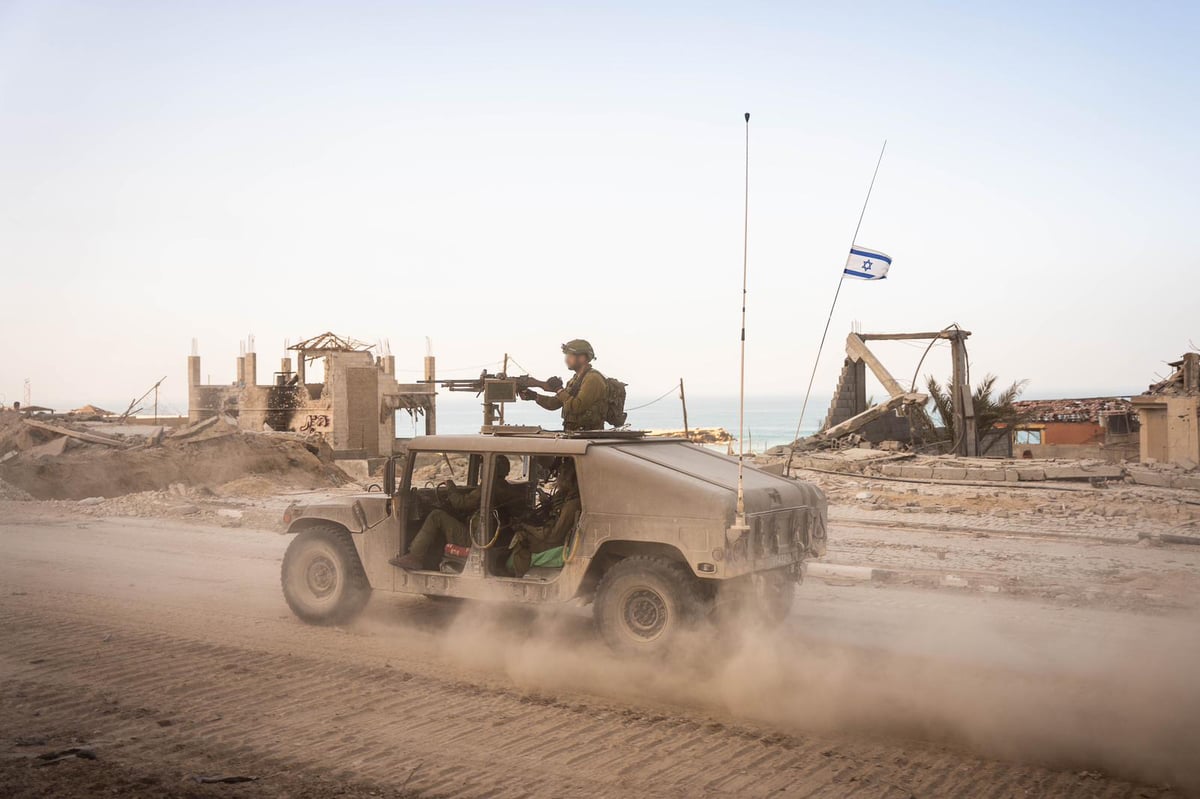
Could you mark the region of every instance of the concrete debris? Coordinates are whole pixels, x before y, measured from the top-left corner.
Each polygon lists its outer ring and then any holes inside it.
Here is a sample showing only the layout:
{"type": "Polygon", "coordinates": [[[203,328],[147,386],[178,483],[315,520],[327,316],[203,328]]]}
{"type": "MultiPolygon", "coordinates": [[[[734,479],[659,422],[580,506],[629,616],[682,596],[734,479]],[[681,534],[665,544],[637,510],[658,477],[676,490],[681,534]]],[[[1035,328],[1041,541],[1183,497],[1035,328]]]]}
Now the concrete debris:
{"type": "Polygon", "coordinates": [[[60,436],[48,442],[34,447],[27,451],[27,455],[32,458],[51,457],[62,455],[65,451],[68,443],[71,439],[66,436],[60,436]]]}
{"type": "Polygon", "coordinates": [[[0,480],[0,500],[13,501],[30,501],[34,499],[30,494],[22,489],[0,480]]]}
{"type": "Polygon", "coordinates": [[[124,439],[101,435],[57,425],[50,424],[30,419],[23,419],[24,424],[29,427],[63,436],[74,438],[89,443],[115,447],[124,447],[129,445],[124,439]]]}
{"type": "MultiPolygon", "coordinates": [[[[1104,483],[1117,482],[1200,491],[1200,474],[1182,464],[1113,464],[1093,459],[1047,459],[1043,460],[976,458],[962,458],[954,456],[922,456],[911,453],[897,453],[874,449],[855,448],[837,451],[821,451],[799,454],[792,459],[792,468],[809,471],[853,474],[916,482],[1034,484],[1068,482],[1104,483]]],[[[756,467],[781,474],[787,460],[787,447],[776,447],[754,461],[756,467]]]]}
{"type": "Polygon", "coordinates": [[[0,411],[0,481],[32,498],[83,500],[93,504],[125,494],[166,489],[173,484],[211,491],[220,486],[247,477],[263,477],[274,490],[327,488],[345,484],[349,479],[332,461],[330,450],[295,434],[242,433],[225,416],[216,416],[167,435],[161,426],[148,426],[136,436],[109,436],[71,426],[33,421],[12,411],[0,411]]]}

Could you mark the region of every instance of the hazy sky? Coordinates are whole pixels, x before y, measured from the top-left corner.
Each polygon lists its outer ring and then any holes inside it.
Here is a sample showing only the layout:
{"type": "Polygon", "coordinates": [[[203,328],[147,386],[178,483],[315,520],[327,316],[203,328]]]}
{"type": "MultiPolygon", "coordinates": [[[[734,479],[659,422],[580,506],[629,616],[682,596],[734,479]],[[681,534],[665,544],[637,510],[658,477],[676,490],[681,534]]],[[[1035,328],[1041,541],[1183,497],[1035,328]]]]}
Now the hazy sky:
{"type": "MultiPolygon", "coordinates": [[[[388,337],[401,369],[418,369],[428,335],[446,376],[465,376],[509,351],[534,372],[560,371],[559,343],[579,335],[594,341],[601,369],[630,382],[633,396],[656,396],[682,375],[697,396],[736,393],[745,110],[752,118],[748,389],[752,394],[801,396],[880,143],[890,142],[858,242],[894,256],[888,281],[845,284],[816,387],[831,391],[852,320],[868,331],[936,329],[954,321],[971,330],[972,371],[1033,380],[1027,397],[1142,389],[1199,336],[1200,14],[1196,3],[919,3],[537,4],[0,2],[0,262],[5,303],[0,323],[0,395],[11,404],[30,377],[34,401],[58,407],[131,398],[166,373],[166,398],[185,404],[184,362],[194,336],[214,382],[230,382],[239,340],[255,333],[264,381],[284,344],[330,329],[368,341],[388,337]]],[[[897,345],[884,352],[901,382],[910,381],[920,349],[897,345]]],[[[948,355],[935,350],[926,371],[949,372],[948,355]]]]}

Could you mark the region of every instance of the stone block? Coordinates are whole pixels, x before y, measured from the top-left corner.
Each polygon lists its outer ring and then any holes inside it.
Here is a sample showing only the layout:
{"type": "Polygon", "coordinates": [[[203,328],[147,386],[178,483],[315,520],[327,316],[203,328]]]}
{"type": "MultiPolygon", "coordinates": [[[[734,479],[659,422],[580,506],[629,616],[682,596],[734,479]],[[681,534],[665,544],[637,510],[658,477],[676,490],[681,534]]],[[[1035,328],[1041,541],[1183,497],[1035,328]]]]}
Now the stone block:
{"type": "Polygon", "coordinates": [[[1171,487],[1173,481],[1171,476],[1157,471],[1149,470],[1130,470],[1129,475],[1134,482],[1140,485],[1144,485],[1162,487],[1171,487]]]}
{"type": "Polygon", "coordinates": [[[915,466],[902,466],[900,476],[909,479],[928,479],[932,478],[933,472],[933,467],[915,466]]]}
{"type": "Polygon", "coordinates": [[[1045,470],[1041,468],[1019,468],[1016,470],[1021,481],[1044,481],[1046,478],[1045,470]]]}
{"type": "Polygon", "coordinates": [[[1093,478],[1121,478],[1124,474],[1124,470],[1121,466],[1113,465],[1100,465],[1085,467],[1064,465],[1060,466],[1048,466],[1044,468],[1046,480],[1085,480],[1093,478]]]}
{"type": "Polygon", "coordinates": [[[886,464],[880,467],[880,473],[885,476],[893,477],[897,477],[901,476],[903,467],[896,464],[886,464]]]}
{"type": "Polygon", "coordinates": [[[938,466],[932,468],[932,475],[934,479],[951,480],[966,480],[968,471],[966,468],[962,468],[938,466]]]}
{"type": "Polygon", "coordinates": [[[1020,478],[1018,470],[1013,468],[1006,468],[1004,471],[1004,479],[1008,482],[1018,482],[1020,478]]]}

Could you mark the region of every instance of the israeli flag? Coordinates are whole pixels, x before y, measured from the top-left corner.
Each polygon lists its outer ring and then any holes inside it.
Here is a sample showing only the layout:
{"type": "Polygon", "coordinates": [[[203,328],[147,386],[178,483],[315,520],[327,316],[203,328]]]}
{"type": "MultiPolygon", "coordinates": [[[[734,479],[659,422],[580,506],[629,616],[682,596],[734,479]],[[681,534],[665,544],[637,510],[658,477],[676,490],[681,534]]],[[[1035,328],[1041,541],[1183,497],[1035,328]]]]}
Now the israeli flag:
{"type": "Polygon", "coordinates": [[[867,280],[880,280],[886,278],[892,261],[891,257],[881,252],[855,246],[850,251],[844,270],[844,275],[867,280]]]}

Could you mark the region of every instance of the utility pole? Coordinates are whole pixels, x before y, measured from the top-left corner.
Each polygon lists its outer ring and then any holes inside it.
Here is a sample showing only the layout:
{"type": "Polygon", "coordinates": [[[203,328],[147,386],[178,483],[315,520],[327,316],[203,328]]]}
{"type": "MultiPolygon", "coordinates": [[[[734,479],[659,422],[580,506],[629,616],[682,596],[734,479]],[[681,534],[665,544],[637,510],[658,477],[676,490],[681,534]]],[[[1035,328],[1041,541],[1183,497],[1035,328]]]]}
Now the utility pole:
{"type": "MultiPolygon", "coordinates": [[[[504,353],[503,364],[501,374],[507,378],[509,359],[509,353],[504,353]]],[[[499,425],[505,425],[505,404],[501,402],[499,409],[499,425]]]]}
{"type": "MultiPolygon", "coordinates": [[[[436,382],[436,364],[433,352],[431,339],[426,337],[426,355],[424,359],[424,381],[431,384],[436,382]]],[[[435,435],[437,430],[436,419],[436,393],[431,398],[426,414],[426,435],[435,435]]]]}
{"type": "Polygon", "coordinates": [[[685,429],[685,437],[690,438],[690,434],[683,378],[680,378],[679,391],[682,408],[684,431],[685,429]]]}
{"type": "Polygon", "coordinates": [[[955,449],[957,454],[968,457],[975,457],[978,453],[978,441],[977,422],[973,405],[973,398],[969,378],[969,370],[964,336],[961,331],[955,330],[950,335],[953,367],[951,391],[952,409],[955,430],[958,436],[955,449]]]}

